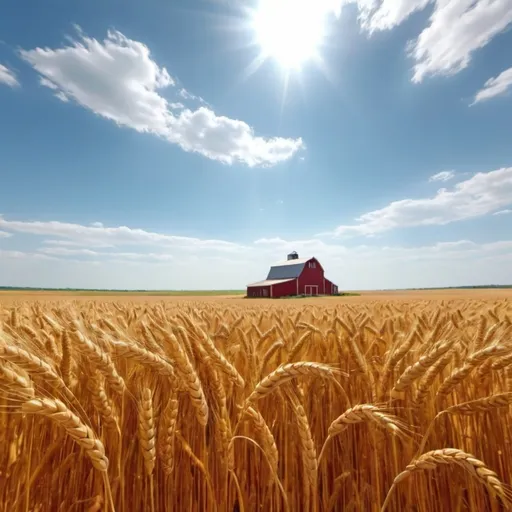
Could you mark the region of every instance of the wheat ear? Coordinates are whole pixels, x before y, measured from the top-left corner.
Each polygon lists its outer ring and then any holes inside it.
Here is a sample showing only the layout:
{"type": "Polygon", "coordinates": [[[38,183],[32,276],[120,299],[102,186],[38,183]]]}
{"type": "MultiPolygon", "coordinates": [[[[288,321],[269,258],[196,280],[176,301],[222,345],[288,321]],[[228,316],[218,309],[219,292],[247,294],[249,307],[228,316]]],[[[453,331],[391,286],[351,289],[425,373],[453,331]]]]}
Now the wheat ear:
{"type": "Polygon", "coordinates": [[[72,398],[73,395],[62,379],[47,362],[23,349],[15,346],[5,345],[0,345],[0,358],[15,364],[31,375],[38,377],[48,382],[56,388],[63,391],[67,398],[72,398]]]}
{"type": "Polygon", "coordinates": [[[139,404],[139,436],[140,444],[144,461],[145,470],[148,475],[152,475],[154,468],[156,455],[155,442],[156,432],[154,423],[152,397],[151,389],[146,387],[142,389],[141,398],[139,404]]]}
{"type": "Polygon", "coordinates": [[[415,363],[407,368],[399,378],[391,392],[391,398],[404,398],[404,393],[412,384],[416,380],[424,375],[443,355],[449,351],[453,344],[453,341],[448,341],[436,345],[431,352],[423,356],[415,363]]]}
{"type": "Polygon", "coordinates": [[[258,373],[260,380],[263,376],[263,372],[266,367],[268,363],[277,351],[284,347],[285,343],[281,340],[278,340],[273,343],[265,353],[262,358],[259,368],[260,369],[258,373]]]}
{"type": "Polygon", "coordinates": [[[319,461],[321,460],[329,441],[334,437],[340,434],[352,424],[367,422],[376,424],[388,430],[394,435],[402,439],[406,437],[406,428],[404,423],[399,420],[396,416],[390,414],[383,408],[370,404],[361,404],[350,408],[333,421],[329,427],[328,434],[323,446],[319,457],[319,461]]]}
{"type": "Polygon", "coordinates": [[[380,512],[384,512],[390,500],[393,491],[397,484],[407,478],[414,472],[422,470],[432,470],[437,468],[440,464],[447,465],[456,464],[468,472],[487,488],[491,495],[501,497],[505,504],[510,503],[510,493],[505,489],[504,485],[499,479],[496,473],[488,468],[485,463],[470,454],[458,449],[452,448],[444,448],[446,449],[435,450],[427,452],[411,462],[402,473],[396,476],[383,504],[380,512]]]}
{"type": "Polygon", "coordinates": [[[347,374],[336,369],[329,365],[315,362],[303,362],[290,363],[282,365],[261,380],[247,399],[247,403],[255,402],[267,395],[286,382],[298,377],[305,376],[311,376],[334,379],[336,375],[343,375],[348,377],[347,374]]]}
{"type": "Polygon", "coordinates": [[[172,348],[173,352],[172,356],[176,367],[176,371],[183,381],[190,398],[192,404],[195,409],[198,422],[203,426],[207,425],[209,411],[208,406],[200,380],[188,357],[178,341],[175,335],[163,330],[162,332],[166,340],[172,348]]]}
{"type": "Polygon", "coordinates": [[[88,388],[91,393],[91,399],[94,406],[107,426],[117,428],[117,421],[111,401],[109,400],[104,387],[101,374],[96,369],[90,377],[88,383],[88,388]]]}
{"type": "Polygon", "coordinates": [[[299,338],[292,347],[288,356],[288,362],[292,362],[293,360],[302,349],[306,342],[311,336],[311,332],[307,331],[299,337],[299,338]]]}
{"type": "Polygon", "coordinates": [[[80,349],[89,357],[91,361],[104,376],[113,390],[122,395],[126,388],[124,380],[118,373],[116,368],[110,356],[97,345],[87,338],[78,330],[73,330],[72,333],[74,340],[80,349]]]}
{"type": "Polygon", "coordinates": [[[425,400],[431,387],[431,386],[438,374],[440,374],[447,365],[452,357],[454,349],[452,349],[439,359],[435,364],[430,367],[421,379],[418,385],[417,391],[414,400],[415,406],[421,405],[425,400]]]}
{"type": "Polygon", "coordinates": [[[71,375],[72,353],[71,342],[69,338],[69,334],[67,330],[62,333],[61,339],[62,353],[62,357],[60,363],[60,371],[63,380],[66,385],[69,386],[71,381],[71,375]]]}
{"type": "Polygon", "coordinates": [[[17,369],[11,367],[8,362],[0,360],[0,388],[17,397],[23,400],[31,400],[35,395],[33,384],[29,378],[24,376],[17,371],[17,369]]]}
{"type": "Polygon", "coordinates": [[[222,372],[226,374],[235,385],[241,388],[245,387],[245,382],[238,371],[217,348],[210,337],[210,336],[203,332],[201,334],[202,342],[207,352],[211,357],[214,363],[219,367],[222,372]]]}
{"type": "Polygon", "coordinates": [[[77,415],[67,408],[63,402],[57,399],[43,398],[36,398],[23,403],[21,408],[23,413],[31,413],[44,415],[64,428],[69,435],[83,448],[91,460],[94,467],[99,471],[106,472],[108,468],[108,462],[103,444],[95,435],[91,428],[84,424],[77,415]]]}
{"type": "Polygon", "coordinates": [[[506,392],[454,405],[447,408],[439,412],[430,423],[423,437],[417,453],[421,453],[424,449],[426,442],[434,427],[437,420],[442,416],[446,414],[459,415],[465,415],[467,416],[490,411],[497,408],[506,407],[512,403],[512,392],[506,392]]]}
{"type": "Polygon", "coordinates": [[[502,345],[492,345],[472,354],[466,361],[463,366],[453,371],[451,375],[444,381],[438,390],[437,396],[441,397],[445,396],[452,391],[454,387],[467,377],[472,371],[489,358],[505,354],[509,352],[509,347],[502,345]]]}
{"type": "Polygon", "coordinates": [[[274,436],[271,431],[261,413],[252,407],[247,407],[246,413],[253,421],[255,430],[260,440],[263,450],[266,454],[270,465],[274,474],[277,476],[279,455],[274,436]]]}
{"type": "Polygon", "coordinates": [[[178,416],[179,404],[176,394],[173,394],[170,398],[164,414],[163,423],[161,427],[162,435],[161,433],[160,456],[165,475],[170,475],[174,466],[174,445],[176,425],[178,416]]]}
{"type": "Polygon", "coordinates": [[[129,343],[111,340],[112,345],[116,348],[117,353],[122,357],[129,359],[132,359],[154,370],[161,375],[172,377],[174,377],[174,370],[171,364],[160,355],[151,352],[147,349],[139,346],[134,343],[129,343]]]}

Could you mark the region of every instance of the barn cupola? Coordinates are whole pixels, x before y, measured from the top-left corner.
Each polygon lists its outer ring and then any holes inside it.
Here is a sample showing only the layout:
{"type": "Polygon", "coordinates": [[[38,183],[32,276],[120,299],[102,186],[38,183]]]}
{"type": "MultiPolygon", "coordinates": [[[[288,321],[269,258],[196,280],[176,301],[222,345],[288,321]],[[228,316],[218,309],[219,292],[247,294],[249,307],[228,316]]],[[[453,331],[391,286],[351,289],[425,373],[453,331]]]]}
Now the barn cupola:
{"type": "Polygon", "coordinates": [[[287,260],[295,260],[299,258],[298,254],[295,250],[287,255],[287,260]]]}

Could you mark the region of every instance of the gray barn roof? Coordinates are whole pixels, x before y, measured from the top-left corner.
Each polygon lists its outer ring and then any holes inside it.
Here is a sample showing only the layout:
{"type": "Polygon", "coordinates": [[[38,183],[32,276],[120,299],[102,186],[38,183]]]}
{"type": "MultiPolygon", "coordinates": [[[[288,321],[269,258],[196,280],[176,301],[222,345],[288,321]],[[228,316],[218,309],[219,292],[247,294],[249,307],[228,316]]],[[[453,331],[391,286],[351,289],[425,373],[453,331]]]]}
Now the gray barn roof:
{"type": "Polygon", "coordinates": [[[267,276],[267,280],[284,279],[291,279],[299,277],[307,261],[308,261],[312,258],[304,258],[300,259],[295,259],[289,260],[276,264],[271,267],[269,272],[267,276]]]}

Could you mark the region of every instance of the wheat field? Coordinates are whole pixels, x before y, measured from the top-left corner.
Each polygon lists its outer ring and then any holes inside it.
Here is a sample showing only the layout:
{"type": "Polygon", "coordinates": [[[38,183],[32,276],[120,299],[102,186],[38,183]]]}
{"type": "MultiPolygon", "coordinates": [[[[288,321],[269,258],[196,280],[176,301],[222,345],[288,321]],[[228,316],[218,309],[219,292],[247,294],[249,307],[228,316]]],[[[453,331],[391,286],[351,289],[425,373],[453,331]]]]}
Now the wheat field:
{"type": "Polygon", "coordinates": [[[349,303],[254,302],[220,303],[189,300],[185,302],[26,301],[0,305],[0,510],[11,511],[305,511],[502,511],[511,505],[512,438],[510,405],[512,398],[512,301],[506,298],[495,300],[396,300],[349,303]]]}

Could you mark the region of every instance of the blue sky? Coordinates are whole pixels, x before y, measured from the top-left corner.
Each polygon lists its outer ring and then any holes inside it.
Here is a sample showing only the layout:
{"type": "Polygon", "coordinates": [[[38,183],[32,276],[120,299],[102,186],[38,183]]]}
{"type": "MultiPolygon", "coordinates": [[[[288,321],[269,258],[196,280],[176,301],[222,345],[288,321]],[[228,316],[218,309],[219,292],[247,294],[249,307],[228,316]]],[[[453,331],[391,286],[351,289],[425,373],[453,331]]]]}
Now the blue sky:
{"type": "Polygon", "coordinates": [[[0,8],[0,285],[169,289],[237,288],[265,277],[269,265],[295,249],[302,256],[316,256],[341,290],[512,283],[512,3],[508,0],[275,0],[243,1],[207,0],[76,2],[5,0],[0,8]]]}

